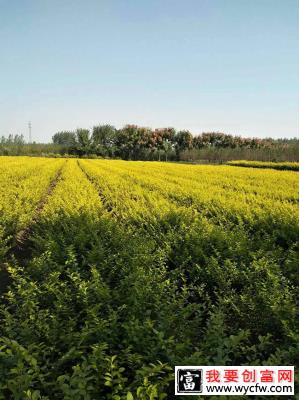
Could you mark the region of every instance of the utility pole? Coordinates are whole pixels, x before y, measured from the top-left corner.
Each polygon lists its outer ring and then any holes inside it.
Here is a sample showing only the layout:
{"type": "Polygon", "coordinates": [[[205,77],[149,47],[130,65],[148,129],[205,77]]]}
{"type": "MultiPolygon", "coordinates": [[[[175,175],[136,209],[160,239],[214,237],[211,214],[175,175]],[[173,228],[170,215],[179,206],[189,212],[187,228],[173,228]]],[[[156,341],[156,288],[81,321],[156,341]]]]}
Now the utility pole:
{"type": "Polygon", "coordinates": [[[28,124],[29,132],[29,143],[32,143],[32,133],[31,135],[32,131],[32,125],[30,120],[28,124]]]}

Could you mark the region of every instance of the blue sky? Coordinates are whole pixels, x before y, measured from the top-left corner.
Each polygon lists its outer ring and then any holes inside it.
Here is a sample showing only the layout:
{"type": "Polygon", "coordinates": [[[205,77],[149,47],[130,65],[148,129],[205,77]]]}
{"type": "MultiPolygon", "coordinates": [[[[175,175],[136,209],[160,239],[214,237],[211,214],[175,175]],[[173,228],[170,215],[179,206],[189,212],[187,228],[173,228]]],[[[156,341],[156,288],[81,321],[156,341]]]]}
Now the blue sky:
{"type": "Polygon", "coordinates": [[[56,131],[81,127],[90,128],[97,123],[110,123],[120,127],[127,123],[156,127],[173,126],[179,129],[185,128],[194,133],[215,130],[245,136],[299,137],[299,0],[107,0],[0,0],[0,134],[22,133],[28,137],[27,121],[32,120],[33,140],[47,142],[56,131]]]}

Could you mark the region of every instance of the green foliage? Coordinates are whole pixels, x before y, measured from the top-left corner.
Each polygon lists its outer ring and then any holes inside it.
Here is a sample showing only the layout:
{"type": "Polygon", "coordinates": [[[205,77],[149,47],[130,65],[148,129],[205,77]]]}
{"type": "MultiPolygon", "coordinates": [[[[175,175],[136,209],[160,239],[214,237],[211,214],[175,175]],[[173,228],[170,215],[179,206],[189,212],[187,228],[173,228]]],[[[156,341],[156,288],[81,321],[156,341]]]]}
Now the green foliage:
{"type": "Polygon", "coordinates": [[[176,137],[175,136],[177,154],[179,155],[180,152],[187,149],[191,149],[193,147],[192,144],[193,139],[192,135],[189,131],[185,130],[177,132],[176,137]]]}
{"type": "Polygon", "coordinates": [[[76,141],[76,133],[74,132],[67,131],[63,131],[61,132],[57,132],[52,138],[53,143],[60,145],[65,145],[63,146],[71,147],[75,145],[76,141]]]}
{"type": "Polygon", "coordinates": [[[92,142],[93,148],[95,153],[102,156],[108,156],[113,157],[116,150],[116,146],[117,130],[112,126],[108,124],[104,125],[93,126],[92,137],[92,142]]]}

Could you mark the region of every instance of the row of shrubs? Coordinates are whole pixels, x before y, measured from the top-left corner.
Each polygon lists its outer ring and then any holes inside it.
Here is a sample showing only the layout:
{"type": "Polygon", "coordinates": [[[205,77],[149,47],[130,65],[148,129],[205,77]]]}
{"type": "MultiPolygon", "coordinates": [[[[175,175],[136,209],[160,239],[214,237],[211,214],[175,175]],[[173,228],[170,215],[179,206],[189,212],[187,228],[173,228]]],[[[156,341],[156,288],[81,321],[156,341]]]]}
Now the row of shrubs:
{"type": "Polygon", "coordinates": [[[244,167],[257,168],[267,168],[280,170],[284,170],[299,171],[299,162],[277,162],[279,163],[271,162],[270,162],[248,161],[244,160],[238,160],[234,161],[231,161],[227,162],[228,165],[244,167]]]}

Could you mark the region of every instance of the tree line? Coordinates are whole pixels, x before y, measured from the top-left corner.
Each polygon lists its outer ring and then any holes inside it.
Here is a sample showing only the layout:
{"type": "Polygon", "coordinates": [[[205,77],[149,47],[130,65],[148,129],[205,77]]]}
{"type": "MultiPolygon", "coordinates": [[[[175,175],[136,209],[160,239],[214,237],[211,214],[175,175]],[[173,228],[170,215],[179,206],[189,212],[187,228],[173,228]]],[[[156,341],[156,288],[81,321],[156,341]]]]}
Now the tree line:
{"type": "MultiPolygon", "coordinates": [[[[87,129],[78,129],[75,131],[64,131],[56,133],[53,137],[53,143],[64,146],[68,153],[80,156],[93,154],[99,156],[112,158],[117,157],[128,160],[179,160],[181,155],[194,149],[234,149],[238,148],[251,149],[267,148],[280,145],[273,139],[244,138],[240,136],[235,136],[218,132],[209,132],[194,136],[187,130],[182,130],[176,131],[173,127],[154,129],[132,125],[126,125],[121,129],[117,129],[113,126],[109,125],[99,125],[94,127],[91,131],[87,129]]],[[[290,140],[283,141],[288,147],[290,140]]]]}
{"type": "Polygon", "coordinates": [[[176,130],[172,127],[152,129],[135,125],[126,125],[120,129],[108,124],[94,126],[92,130],[79,128],[74,131],[61,131],[54,134],[52,138],[52,143],[43,144],[39,143],[26,143],[22,135],[9,135],[0,139],[0,155],[29,155],[93,157],[121,158],[127,160],[137,160],[190,161],[205,160],[209,162],[225,161],[236,159],[245,159],[265,161],[298,161],[299,155],[299,139],[248,138],[217,132],[204,132],[198,135],[194,135],[188,130],[176,130]]]}

